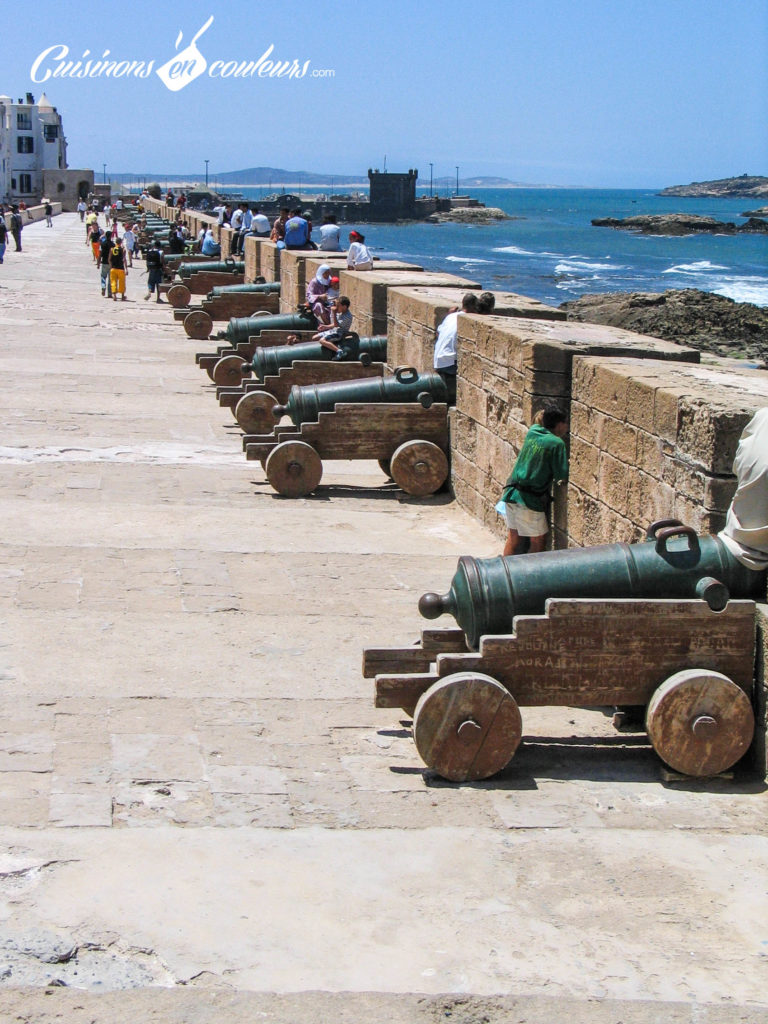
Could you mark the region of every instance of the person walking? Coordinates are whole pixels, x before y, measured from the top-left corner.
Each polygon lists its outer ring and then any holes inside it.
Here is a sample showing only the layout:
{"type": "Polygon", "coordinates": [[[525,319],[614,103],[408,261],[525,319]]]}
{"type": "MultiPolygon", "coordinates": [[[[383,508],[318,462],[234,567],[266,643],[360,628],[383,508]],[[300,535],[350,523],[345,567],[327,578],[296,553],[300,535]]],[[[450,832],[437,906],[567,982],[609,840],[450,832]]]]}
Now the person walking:
{"type": "Polygon", "coordinates": [[[129,224],[124,233],[123,238],[123,244],[125,249],[127,260],[127,265],[129,268],[133,266],[133,256],[136,245],[136,236],[133,225],[129,224]]]}
{"type": "Polygon", "coordinates": [[[52,209],[52,205],[50,202],[46,202],[44,206],[44,210],[46,221],[46,227],[53,227],[52,216],[53,211],[52,209]]]}
{"type": "Polygon", "coordinates": [[[126,301],[126,263],[125,252],[119,239],[115,238],[111,246],[109,255],[110,277],[110,283],[113,300],[116,301],[118,292],[122,297],[122,301],[126,301]]]}
{"type": "Polygon", "coordinates": [[[22,252],[22,247],[21,236],[23,228],[22,218],[18,206],[13,205],[10,221],[10,228],[15,244],[15,252],[22,252]]]}
{"type": "Polygon", "coordinates": [[[108,298],[112,297],[110,272],[111,268],[110,263],[110,253],[112,246],[112,241],[110,231],[105,228],[100,237],[99,250],[99,264],[102,295],[108,298]]]}
{"type": "Polygon", "coordinates": [[[6,249],[8,229],[4,218],[1,211],[0,213],[0,264],[4,263],[4,257],[6,249]]]}
{"type": "Polygon", "coordinates": [[[157,303],[161,303],[160,288],[163,275],[164,257],[161,249],[153,242],[146,251],[145,258],[148,276],[148,290],[145,296],[145,301],[150,299],[152,292],[156,290],[157,295],[156,299],[157,303]]]}

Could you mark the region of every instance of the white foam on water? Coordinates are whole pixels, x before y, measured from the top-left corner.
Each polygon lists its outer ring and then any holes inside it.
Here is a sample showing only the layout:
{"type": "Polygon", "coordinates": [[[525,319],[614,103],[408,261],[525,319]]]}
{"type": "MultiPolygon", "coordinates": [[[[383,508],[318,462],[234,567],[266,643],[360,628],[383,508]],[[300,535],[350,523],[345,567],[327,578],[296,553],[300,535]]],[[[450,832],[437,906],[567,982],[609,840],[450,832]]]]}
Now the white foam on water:
{"type": "Polygon", "coordinates": [[[498,247],[494,247],[491,251],[496,252],[507,253],[517,255],[533,256],[542,255],[513,245],[508,246],[498,247]]]}
{"type": "Polygon", "coordinates": [[[710,290],[715,293],[731,299],[737,302],[744,302],[763,307],[768,306],[768,279],[761,277],[742,277],[736,276],[730,277],[726,276],[710,283],[710,290]]]}
{"type": "Polygon", "coordinates": [[[601,280],[607,276],[605,272],[615,273],[626,269],[624,266],[618,265],[572,260],[564,260],[555,265],[555,271],[556,275],[575,277],[588,280],[601,280]]]}
{"type": "Polygon", "coordinates": [[[664,271],[663,274],[684,273],[696,274],[713,270],[727,270],[728,266],[714,264],[707,260],[703,260],[688,264],[682,264],[671,267],[664,271]]]}
{"type": "Polygon", "coordinates": [[[453,262],[465,264],[489,264],[493,262],[485,259],[478,258],[454,256],[448,256],[444,259],[449,262],[453,262]]]}

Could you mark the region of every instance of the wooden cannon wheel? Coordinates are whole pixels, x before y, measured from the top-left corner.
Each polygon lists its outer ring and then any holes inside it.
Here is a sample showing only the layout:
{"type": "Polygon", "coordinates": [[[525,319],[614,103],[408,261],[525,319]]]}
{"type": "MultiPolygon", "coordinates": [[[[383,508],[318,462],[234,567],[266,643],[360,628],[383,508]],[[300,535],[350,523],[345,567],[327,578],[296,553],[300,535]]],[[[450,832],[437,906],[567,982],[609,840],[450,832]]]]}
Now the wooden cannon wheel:
{"type": "Polygon", "coordinates": [[[182,308],[189,305],[191,300],[191,291],[185,284],[174,284],[168,289],[167,298],[170,305],[174,308],[182,308]]]}
{"type": "Polygon", "coordinates": [[[244,375],[242,369],[245,361],[241,356],[233,355],[226,355],[219,359],[213,368],[211,375],[214,383],[220,386],[233,386],[238,385],[242,382],[244,375]]]}
{"type": "Polygon", "coordinates": [[[445,453],[432,442],[420,440],[411,440],[400,445],[391,457],[390,472],[395,482],[407,493],[416,496],[423,496],[434,493],[446,480],[448,473],[448,462],[445,453]]]}
{"type": "Polygon", "coordinates": [[[507,689],[490,676],[471,672],[462,672],[449,675],[433,684],[420,698],[416,706],[413,723],[414,740],[418,751],[425,764],[450,781],[463,782],[488,778],[504,768],[512,758],[520,742],[522,731],[522,720],[518,705],[507,689]]]}
{"type": "Polygon", "coordinates": [[[317,487],[322,476],[322,462],[316,450],[304,442],[298,441],[286,441],[277,445],[267,458],[265,469],[269,482],[278,493],[284,496],[294,498],[305,496],[317,487]]]}
{"type": "Polygon", "coordinates": [[[754,716],[749,698],[742,689],[726,676],[718,672],[700,669],[686,669],[673,674],[654,692],[646,712],[646,728],[655,751],[673,770],[695,777],[712,776],[728,769],[742,757],[751,743],[754,731],[754,716]]]}
{"type": "Polygon", "coordinates": [[[391,466],[391,458],[381,458],[383,459],[378,459],[378,463],[382,471],[390,480],[392,479],[391,466]]]}
{"type": "Polygon", "coordinates": [[[246,393],[238,402],[234,410],[236,421],[245,434],[265,434],[270,432],[278,422],[272,411],[277,402],[276,397],[268,392],[253,392],[246,393]]]}
{"type": "Polygon", "coordinates": [[[197,310],[189,313],[184,319],[183,324],[186,333],[191,339],[198,340],[206,340],[209,338],[213,328],[213,320],[209,314],[201,310],[197,310]]]}

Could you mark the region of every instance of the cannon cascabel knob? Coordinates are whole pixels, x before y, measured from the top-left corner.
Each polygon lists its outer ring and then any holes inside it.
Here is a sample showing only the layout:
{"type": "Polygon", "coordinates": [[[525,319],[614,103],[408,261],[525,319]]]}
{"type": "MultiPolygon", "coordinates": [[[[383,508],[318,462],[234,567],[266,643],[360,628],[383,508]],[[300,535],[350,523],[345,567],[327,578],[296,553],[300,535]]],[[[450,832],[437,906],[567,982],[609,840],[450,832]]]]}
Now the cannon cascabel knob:
{"type": "Polygon", "coordinates": [[[418,608],[422,617],[429,619],[435,619],[451,610],[453,606],[453,600],[451,592],[442,596],[433,592],[429,592],[421,596],[418,603],[418,608]]]}

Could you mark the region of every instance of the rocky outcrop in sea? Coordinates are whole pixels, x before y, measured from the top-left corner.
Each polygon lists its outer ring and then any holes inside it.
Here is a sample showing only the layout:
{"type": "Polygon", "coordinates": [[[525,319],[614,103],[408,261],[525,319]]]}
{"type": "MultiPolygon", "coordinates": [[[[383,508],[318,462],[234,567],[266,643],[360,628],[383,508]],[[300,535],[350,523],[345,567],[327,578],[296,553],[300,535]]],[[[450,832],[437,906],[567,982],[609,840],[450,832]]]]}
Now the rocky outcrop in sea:
{"type": "Polygon", "coordinates": [[[520,219],[511,216],[499,208],[487,207],[458,207],[449,211],[432,213],[426,220],[430,223],[438,223],[455,222],[479,224],[486,224],[504,220],[520,219]]]}
{"type": "Polygon", "coordinates": [[[695,347],[702,351],[732,358],[742,358],[761,364],[768,364],[768,310],[749,303],[738,303],[726,297],[694,289],[653,293],[607,293],[586,295],[561,305],[570,320],[610,325],[695,347]]]}
{"type": "Polygon", "coordinates": [[[692,197],[768,197],[768,177],[744,174],[740,176],[703,182],[694,182],[690,184],[668,187],[659,192],[659,196],[692,197]]]}
{"type": "Polygon", "coordinates": [[[591,221],[593,226],[613,228],[651,235],[686,235],[700,233],[721,234],[768,233],[768,220],[751,217],[743,224],[719,221],[713,218],[697,215],[672,214],[662,215],[640,215],[622,219],[612,218],[596,218],[591,221]]]}

